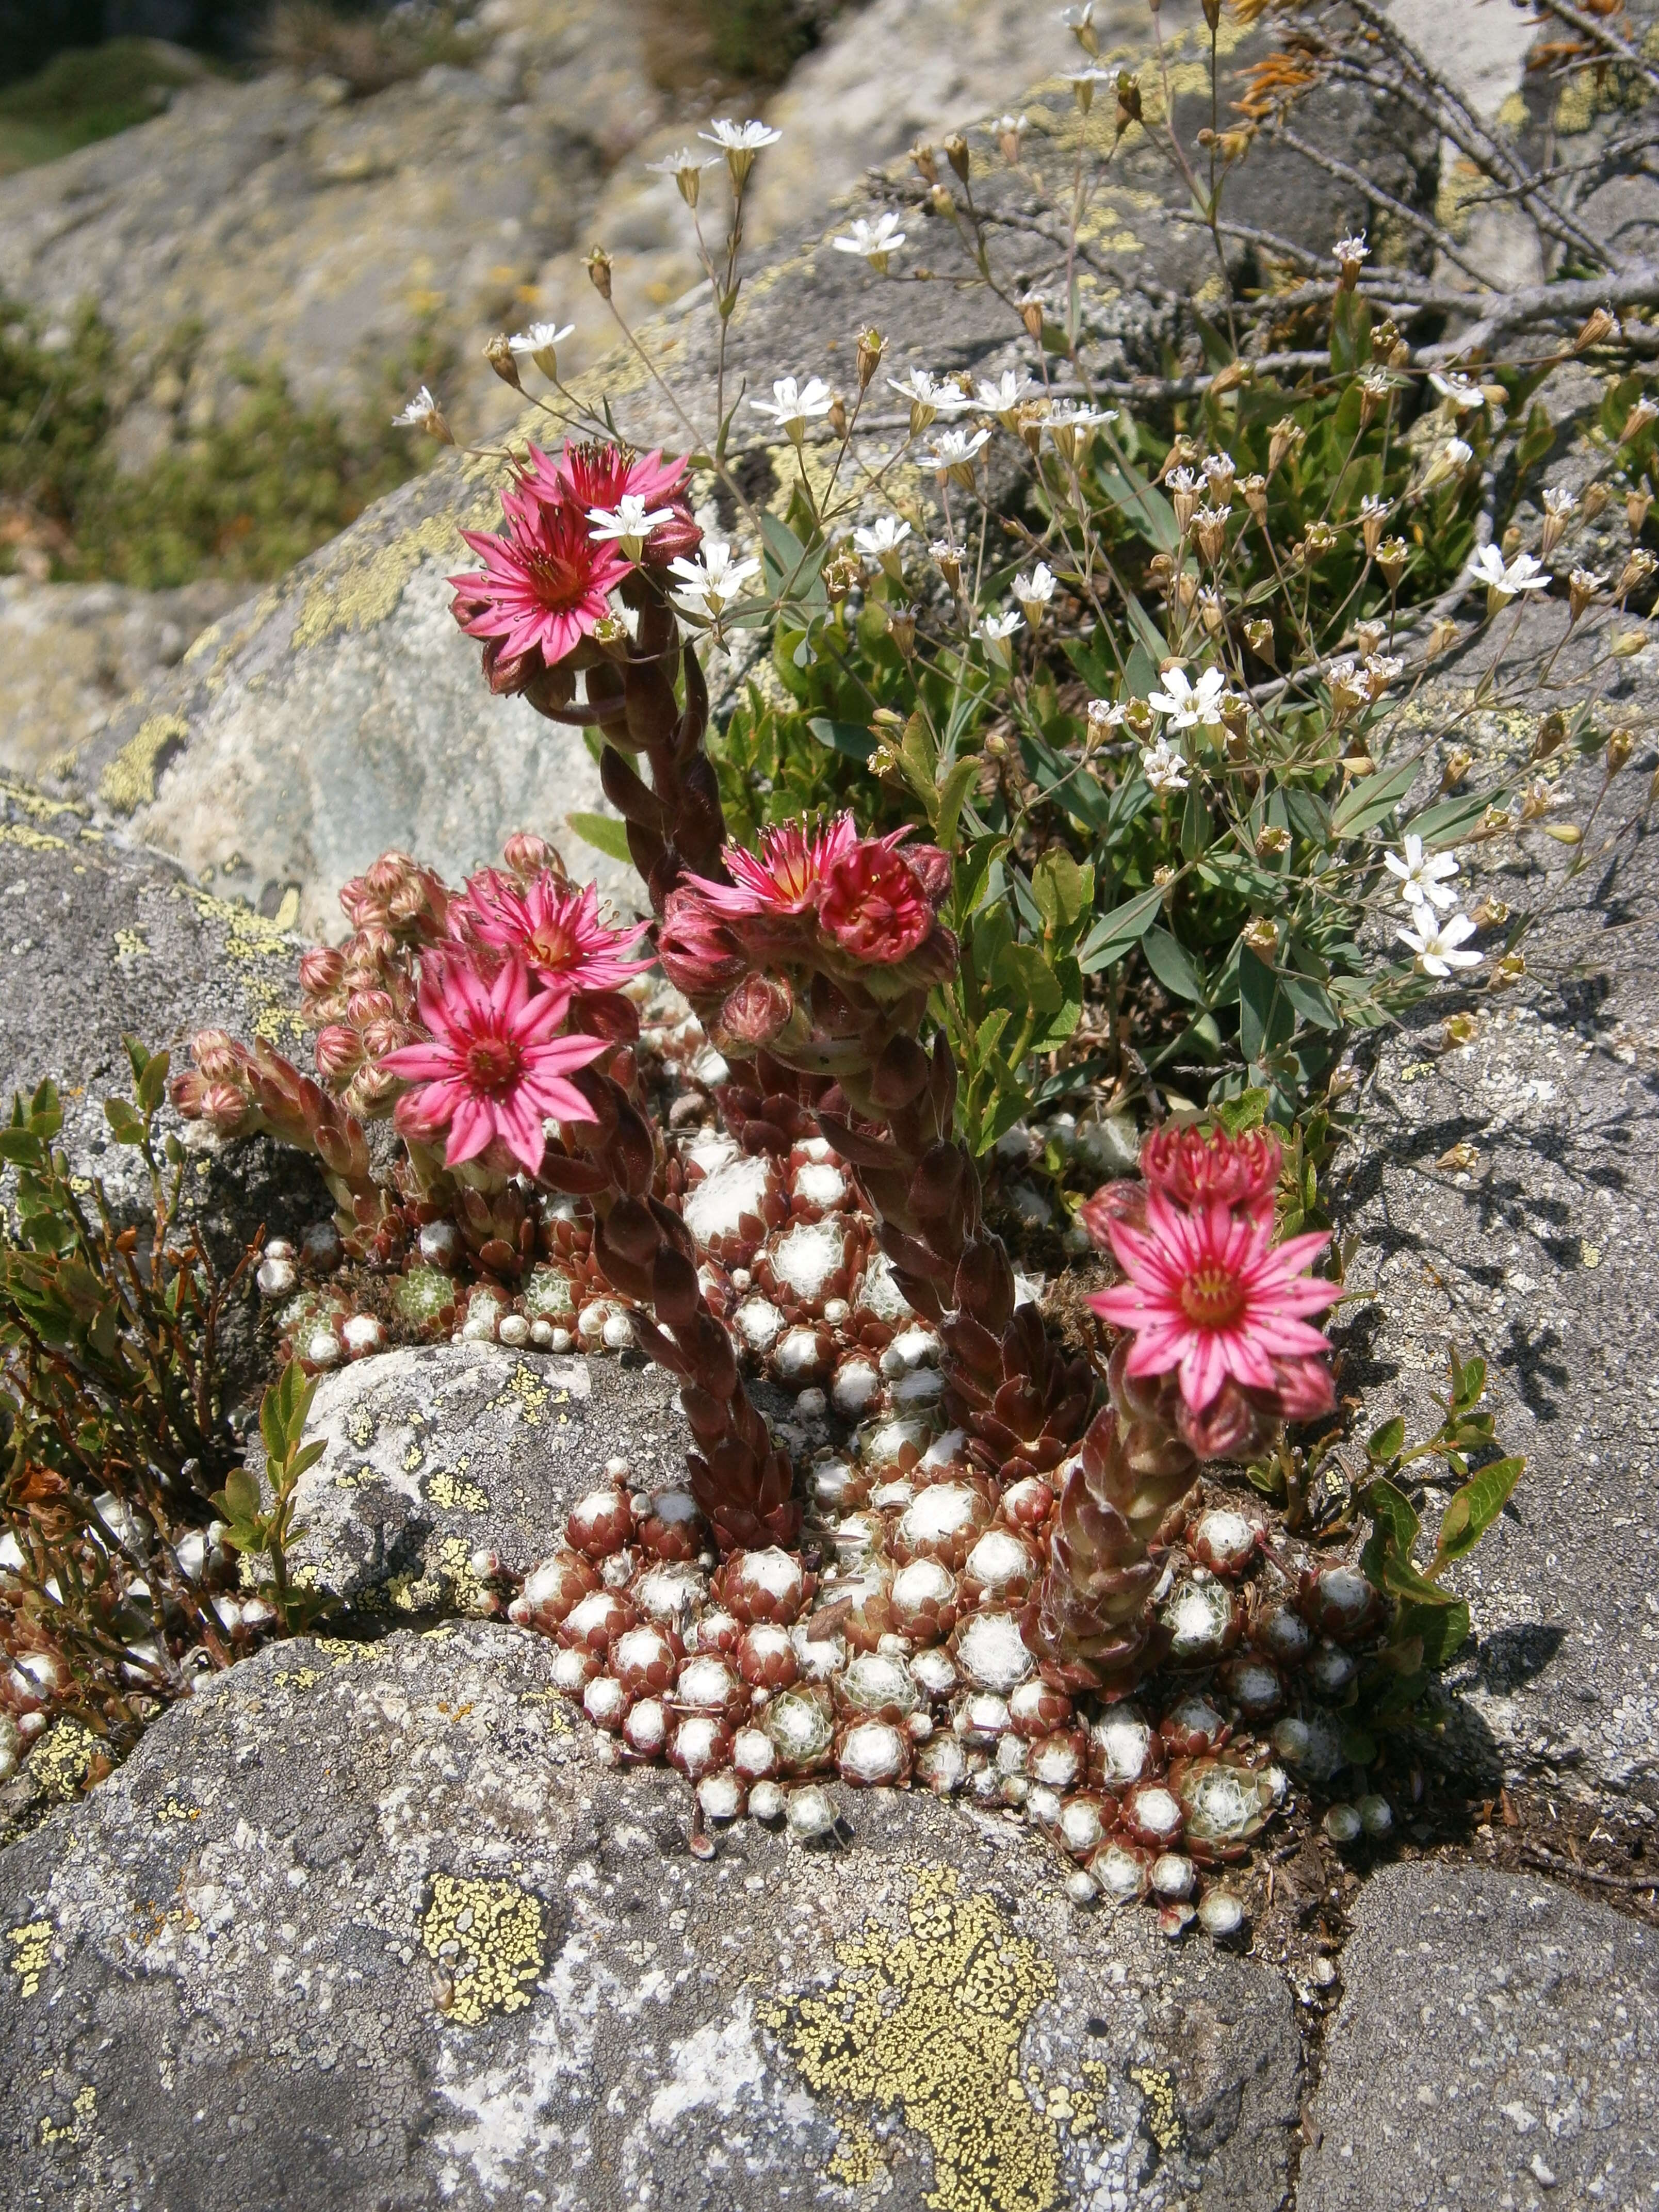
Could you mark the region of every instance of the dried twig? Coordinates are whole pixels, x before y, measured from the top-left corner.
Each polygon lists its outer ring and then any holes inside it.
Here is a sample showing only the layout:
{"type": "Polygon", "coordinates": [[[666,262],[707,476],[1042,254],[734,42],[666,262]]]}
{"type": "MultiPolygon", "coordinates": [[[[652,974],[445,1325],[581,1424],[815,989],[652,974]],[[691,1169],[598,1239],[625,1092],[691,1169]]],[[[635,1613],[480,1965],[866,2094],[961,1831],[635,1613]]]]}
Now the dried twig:
{"type": "Polygon", "coordinates": [[[1607,1887],[1638,1892],[1659,1891],[1659,1870],[1644,1876],[1623,1875],[1587,1867],[1531,1842],[1521,1845],[1522,1856],[1528,1863],[1607,1887]]]}
{"type": "Polygon", "coordinates": [[[1659,73],[1605,21],[1589,15],[1566,0],[1534,0],[1535,6],[1579,33],[1604,52],[1635,70],[1651,88],[1659,91],[1659,73]]]}

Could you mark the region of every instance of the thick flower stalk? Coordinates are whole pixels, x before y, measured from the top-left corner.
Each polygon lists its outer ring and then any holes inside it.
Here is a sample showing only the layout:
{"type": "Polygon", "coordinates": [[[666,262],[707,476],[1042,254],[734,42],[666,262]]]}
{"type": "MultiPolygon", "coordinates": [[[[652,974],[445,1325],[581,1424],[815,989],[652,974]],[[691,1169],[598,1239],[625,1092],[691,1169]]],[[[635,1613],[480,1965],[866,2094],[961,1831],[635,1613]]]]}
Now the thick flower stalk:
{"type": "Polygon", "coordinates": [[[689,877],[667,898],[658,946],[665,969],[697,1008],[723,1052],[750,1066],[722,1102],[750,1149],[778,1148],[789,1140],[788,1117],[809,1106],[821,1133],[854,1170],[901,1290],[917,1311],[941,1328],[949,1413],[971,1435],[975,1457],[1004,1483],[1053,1472],[1086,1425],[1095,1391],[1088,1362],[1057,1354],[1033,1308],[1016,1311],[1014,1275],[1000,1241],[984,1226],[977,1168],[953,1133],[956,1067],[942,1036],[929,1054],[918,1042],[929,990],[954,970],[957,943],[937,917],[951,881],[947,856],[903,837],[860,838],[848,816],[811,830],[793,825],[768,832],[758,856],[726,848],[724,884],[689,877]]]}
{"type": "Polygon", "coordinates": [[[647,1116],[618,1083],[591,1068],[573,1079],[588,1109],[585,1118],[562,1125],[562,1149],[550,1151],[542,1165],[542,1181],[587,1199],[595,1216],[593,1255],[612,1288],[650,1308],[656,1319],[635,1316],[635,1331],[643,1350],[681,1381],[681,1402],[698,1448],[687,1455],[692,1492],[724,1553],[796,1542],[801,1519],[789,1454],[776,1444],[743,1384],[731,1336],[709,1306],[701,1285],[696,1245],[684,1221],[654,1194],[659,1146],[647,1116]]]}

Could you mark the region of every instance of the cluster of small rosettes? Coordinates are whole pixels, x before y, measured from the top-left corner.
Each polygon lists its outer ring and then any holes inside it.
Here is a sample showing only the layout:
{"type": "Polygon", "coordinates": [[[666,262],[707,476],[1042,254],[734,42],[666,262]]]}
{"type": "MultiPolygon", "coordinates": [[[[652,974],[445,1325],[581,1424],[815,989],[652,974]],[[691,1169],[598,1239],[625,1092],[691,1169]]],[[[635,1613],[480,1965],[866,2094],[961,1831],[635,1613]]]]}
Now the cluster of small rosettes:
{"type": "MultiPolygon", "coordinates": [[[[714,1311],[731,1327],[744,1360],[804,1398],[802,1418],[834,1414],[846,1420],[932,1406],[942,1395],[937,1334],[920,1322],[898,1290],[848,1170],[821,1136],[801,1136],[782,1153],[743,1152],[730,1137],[685,1118],[668,1136],[667,1202],[681,1212],[699,1249],[701,1285],[714,1311]]],[[[390,1208],[377,1224],[373,1242],[386,1287],[381,1311],[367,1310],[335,1277],[348,1255],[333,1222],[315,1224],[297,1243],[278,1237],[267,1243],[257,1281],[273,1309],[284,1352],[319,1371],[386,1349],[389,1316],[420,1334],[550,1352],[626,1349],[635,1341],[631,1301],[610,1289],[592,1258],[592,1224],[584,1201],[514,1183],[489,1199],[462,1191],[463,1218],[451,1218],[412,1204],[390,1208]]],[[[682,1001],[658,986],[641,1043],[682,1081],[694,1075],[699,1111],[729,1073],[682,1001]]]]}
{"type": "MultiPolygon", "coordinates": [[[[1071,1698],[1045,1680],[1027,1627],[1045,1565],[1056,1490],[1031,1476],[1002,1491],[966,1457],[964,1437],[925,1412],[890,1413],[860,1427],[849,1455],[823,1454],[809,1472],[817,1518],[808,1556],[776,1548],[735,1553],[717,1566],[711,1535],[686,1491],[635,1492],[623,1461],[569,1514],[562,1547],[531,1571],[510,1616],[558,1640],[554,1676],[621,1762],[673,1765],[695,1788],[692,1849],[711,1855],[715,1829],[747,1814],[809,1842],[829,1835],[839,1819],[833,1788],[923,1787],[1032,1823],[1072,1864],[1065,1886],[1074,1901],[1152,1899],[1171,1936],[1194,1921],[1219,1938],[1243,1926],[1243,1903],[1217,1870],[1242,1858],[1289,1790],[1285,1768],[1326,1796],[1348,1762],[1342,1718],[1382,1613],[1370,1583],[1346,1565],[1308,1571],[1292,1583],[1265,1551],[1262,1523],[1235,1505],[1195,1501],[1168,1553],[1158,1612],[1168,1656],[1134,1701],[1071,1698]]],[[[1392,1817],[1383,1799],[1369,1794],[1327,1814],[1327,1831],[1339,1844],[1386,1832],[1392,1817]]]]}

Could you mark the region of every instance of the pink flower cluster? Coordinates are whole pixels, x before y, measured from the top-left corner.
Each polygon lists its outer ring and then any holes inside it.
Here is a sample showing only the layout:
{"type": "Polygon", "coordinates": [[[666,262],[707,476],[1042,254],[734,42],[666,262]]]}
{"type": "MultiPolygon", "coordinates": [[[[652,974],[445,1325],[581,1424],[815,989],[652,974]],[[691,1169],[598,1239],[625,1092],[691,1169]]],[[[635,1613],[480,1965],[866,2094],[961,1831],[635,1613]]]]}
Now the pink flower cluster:
{"type": "Polygon", "coordinates": [[[1181,1401],[1182,1431],[1206,1455],[1228,1456],[1261,1434],[1263,1420],[1306,1420],[1329,1410],[1334,1403],[1328,1340],[1303,1317],[1325,1310],[1340,1296],[1340,1285],[1305,1273],[1330,1240],[1317,1231],[1274,1243],[1274,1193],[1281,1165],[1280,1146],[1268,1133],[1256,1129],[1239,1137],[1189,1130],[1154,1132],[1141,1148],[1142,1183],[1108,1184],[1083,1208],[1083,1222],[1096,1242],[1110,1249],[1127,1280],[1089,1301],[1097,1316],[1133,1336],[1124,1365],[1125,1378],[1146,1386],[1173,1378],[1181,1401]]]}
{"type": "Polygon", "coordinates": [[[498,694],[520,691],[579,651],[612,611],[611,597],[635,569],[615,541],[596,533],[593,514],[614,511],[625,496],[638,499],[656,520],[641,550],[642,564],[656,568],[694,552],[702,538],[684,488],[686,465],[613,443],[567,444],[555,459],[532,446],[502,500],[505,529],[500,533],[463,531],[464,540],[483,561],[483,569],[453,576],[454,617],[465,633],[483,641],[484,678],[498,694]]]}
{"type": "Polygon", "coordinates": [[[498,1173],[541,1171],[546,1152],[545,1121],[592,1122],[596,1114],[570,1077],[637,1036],[637,1015],[620,988],[652,963],[635,954],[644,927],[615,927],[600,918],[597,890],[569,884],[556,853],[539,837],[524,834],[507,840],[501,867],[480,870],[458,894],[403,854],[387,853],[341,891],[342,904],[356,928],[344,945],[313,947],[300,963],[307,1018],[316,1026],[315,1061],[324,1090],[264,1047],[254,1055],[214,1031],[194,1040],[195,1070],[174,1083],[180,1109],[230,1133],[263,1126],[321,1153],[329,1167],[356,1185],[368,1173],[362,1121],[392,1113],[404,1136],[428,1146],[441,1139],[448,1167],[482,1158],[498,1173]]]}
{"type": "Polygon", "coordinates": [[[445,939],[422,951],[416,1013],[426,1035],[380,1058],[380,1073],[412,1085],[397,1100],[395,1120],[404,1134],[428,1143],[443,1133],[450,1167],[478,1157],[497,1143],[532,1176],[540,1171],[545,1153],[544,1121],[592,1121],[594,1110],[568,1078],[637,1032],[633,1008],[616,994],[652,962],[634,956],[644,927],[616,928],[600,919],[597,889],[570,884],[539,840],[522,839],[509,852],[507,870],[483,869],[447,902],[445,939]]]}
{"type": "Polygon", "coordinates": [[[732,880],[725,885],[692,876],[669,895],[659,939],[659,956],[670,979],[698,1005],[724,1000],[722,1026],[744,1043],[761,1044],[777,1034],[816,975],[888,998],[941,980],[955,969],[957,941],[936,919],[951,881],[949,858],[933,846],[903,847],[908,830],[861,839],[850,812],[822,824],[790,823],[764,831],[758,856],[729,844],[721,857],[732,880]]]}

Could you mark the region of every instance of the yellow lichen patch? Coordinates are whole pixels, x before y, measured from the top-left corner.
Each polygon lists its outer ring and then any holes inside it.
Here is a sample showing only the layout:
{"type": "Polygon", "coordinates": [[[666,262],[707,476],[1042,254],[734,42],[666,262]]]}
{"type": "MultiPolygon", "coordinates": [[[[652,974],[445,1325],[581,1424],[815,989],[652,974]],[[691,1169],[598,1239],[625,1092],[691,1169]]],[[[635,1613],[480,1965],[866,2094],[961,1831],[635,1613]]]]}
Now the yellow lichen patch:
{"type": "Polygon", "coordinates": [[[157,1824],[188,1823],[199,1820],[201,1816],[200,1808],[185,1806],[175,1798],[171,1797],[155,1808],[153,1817],[157,1824]]]}
{"type": "Polygon", "coordinates": [[[178,714],[158,714],[147,718],[137,732],[106,766],[100,781],[100,796],[118,812],[129,814],[155,799],[157,777],[165,753],[190,737],[188,724],[178,714]]]}
{"type": "Polygon", "coordinates": [[[292,636],[295,650],[307,650],[337,632],[361,632],[375,627],[395,610],[404,589],[425,559],[465,557],[458,533],[461,527],[487,528],[495,516],[496,503],[493,498],[461,511],[426,517],[374,550],[361,555],[350,544],[309,584],[292,636]]]}
{"type": "Polygon", "coordinates": [[[858,2123],[849,2123],[842,2127],[836,2150],[825,2168],[829,2176],[852,2188],[866,2186],[879,2179],[886,2170],[878,2143],[868,2128],[858,2123]]]}
{"type": "Polygon", "coordinates": [[[539,1426],[543,1413],[550,1403],[568,1404],[569,1393],[562,1391],[556,1395],[550,1387],[538,1381],[528,1366],[520,1361],[499,1395],[491,1402],[491,1410],[504,1408],[512,1401],[516,1401],[526,1426],[539,1426]]]}
{"type": "Polygon", "coordinates": [[[27,786],[0,774],[0,799],[3,799],[35,820],[50,820],[64,815],[79,815],[87,810],[75,802],[52,799],[27,786]]]}
{"type": "Polygon", "coordinates": [[[34,1996],[40,1990],[41,1977],[50,1961],[53,1929],[50,1920],[41,1919],[7,1930],[8,1940],[12,1947],[11,1968],[20,1978],[21,1996],[26,1998],[34,1996]]]}
{"type": "Polygon", "coordinates": [[[1128,2068],[1128,2079],[1141,2090],[1146,2101],[1144,2116],[1147,2130],[1161,2150],[1168,2154],[1179,2145],[1181,2135],[1173,2076],[1166,2070],[1147,2066],[1128,2068]]]}
{"type": "Polygon", "coordinates": [[[345,1423],[346,1434],[350,1443],[359,1449],[367,1449],[374,1439],[376,1425],[374,1416],[368,1408],[361,1406],[351,1410],[345,1423]]]}
{"type": "Polygon", "coordinates": [[[490,1592],[472,1566],[467,1540],[454,1535],[442,1539],[426,1551],[421,1569],[394,1578],[386,1584],[386,1595],[392,1607],[409,1613],[430,1612],[445,1604],[471,1618],[490,1617],[496,1608],[490,1592]]]}
{"type": "Polygon", "coordinates": [[[54,1802],[66,1802],[78,1795],[86,1783],[94,1758],[101,1754],[100,1738],[81,1723],[63,1718],[53,1724],[40,1739],[30,1756],[27,1771],[45,1796],[54,1802]]]}
{"type": "Polygon", "coordinates": [[[84,2127],[94,2118],[96,2108],[96,2092],[94,2085],[87,2085],[78,2092],[73,2100],[72,2109],[76,2117],[74,2120],[60,2127],[54,2124],[48,2117],[43,2117],[40,2123],[40,2138],[43,2144],[59,2142],[78,2143],[82,2141],[84,2127]]]}
{"type": "Polygon", "coordinates": [[[298,1010],[286,1004],[282,985],[254,971],[264,962],[281,963],[285,970],[290,950],[289,936],[298,914],[299,894],[291,886],[285,893],[276,917],[266,917],[243,901],[222,899],[191,887],[187,893],[203,918],[220,922],[225,928],[224,957],[244,964],[242,988],[253,1012],[253,1035],[276,1046],[303,1037],[306,1026],[298,1010]]]}
{"type": "Polygon", "coordinates": [[[487,1510],[489,1502],[487,1492],[477,1484],[467,1480],[459,1471],[439,1469],[426,1480],[425,1492],[427,1498],[441,1509],[480,1512],[487,1510]]]}
{"type": "Polygon", "coordinates": [[[458,1877],[441,1873],[434,1877],[431,1899],[420,1922],[423,1948],[445,1972],[449,1997],[444,2008],[451,2019],[472,2026],[493,2011],[512,2013],[527,2007],[544,1960],[544,1915],[539,1899],[512,1881],[458,1877]]]}
{"type": "Polygon", "coordinates": [[[150,949],[141,930],[131,927],[118,929],[114,934],[118,957],[149,957],[150,949]]]}
{"type": "Polygon", "coordinates": [[[12,844],[31,851],[67,850],[66,841],[25,824],[0,823],[0,843],[12,844]]]}
{"type": "Polygon", "coordinates": [[[1059,2120],[1049,2116],[1040,2085],[1034,2099],[1018,2073],[1020,2038],[1040,2002],[1054,1994],[1054,1970],[1033,1943],[1014,1933],[990,1894],[962,1895],[953,1870],[922,1869],[908,1907],[909,1933],[895,1941],[890,1930],[870,1922],[863,1936],[836,1947],[843,1973],[825,1995],[803,1997],[767,2016],[811,2087],[884,2108],[896,2106],[933,2151],[934,2188],[925,2201],[939,2212],[1044,2212],[1060,2198],[1059,2120]]]}

